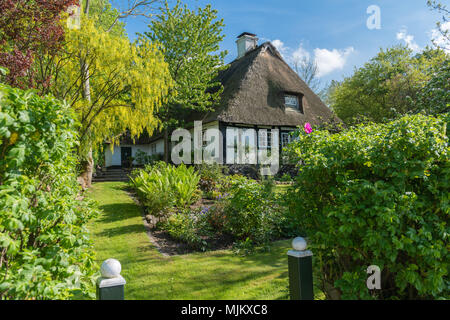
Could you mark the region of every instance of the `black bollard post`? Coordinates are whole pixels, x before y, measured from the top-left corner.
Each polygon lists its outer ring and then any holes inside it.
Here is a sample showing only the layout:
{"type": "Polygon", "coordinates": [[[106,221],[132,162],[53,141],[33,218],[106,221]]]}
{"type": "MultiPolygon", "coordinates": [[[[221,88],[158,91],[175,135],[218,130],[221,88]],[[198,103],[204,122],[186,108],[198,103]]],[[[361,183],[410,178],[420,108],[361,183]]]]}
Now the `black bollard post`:
{"type": "Polygon", "coordinates": [[[297,237],[292,241],[293,250],[288,251],[289,284],[290,296],[290,300],[314,300],[313,285],[312,262],[312,252],[306,249],[307,245],[306,241],[301,237],[297,237]]]}

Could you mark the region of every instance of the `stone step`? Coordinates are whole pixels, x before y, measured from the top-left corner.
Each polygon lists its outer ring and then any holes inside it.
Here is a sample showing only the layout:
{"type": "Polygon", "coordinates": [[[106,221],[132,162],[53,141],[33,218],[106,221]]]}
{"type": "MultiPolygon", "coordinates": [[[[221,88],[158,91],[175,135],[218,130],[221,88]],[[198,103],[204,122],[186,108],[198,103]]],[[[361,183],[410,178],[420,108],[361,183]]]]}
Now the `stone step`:
{"type": "Polygon", "coordinates": [[[121,181],[125,181],[123,182],[129,181],[129,177],[127,176],[132,172],[128,170],[124,170],[121,168],[108,168],[107,170],[103,172],[103,171],[97,173],[97,176],[93,177],[93,182],[108,182],[121,181]]]}
{"type": "Polygon", "coordinates": [[[93,178],[92,182],[127,182],[130,180],[127,178],[120,178],[116,179],[106,178],[93,178]]]}
{"type": "Polygon", "coordinates": [[[126,177],[129,175],[127,174],[105,174],[101,175],[96,175],[96,177],[126,177]]]}

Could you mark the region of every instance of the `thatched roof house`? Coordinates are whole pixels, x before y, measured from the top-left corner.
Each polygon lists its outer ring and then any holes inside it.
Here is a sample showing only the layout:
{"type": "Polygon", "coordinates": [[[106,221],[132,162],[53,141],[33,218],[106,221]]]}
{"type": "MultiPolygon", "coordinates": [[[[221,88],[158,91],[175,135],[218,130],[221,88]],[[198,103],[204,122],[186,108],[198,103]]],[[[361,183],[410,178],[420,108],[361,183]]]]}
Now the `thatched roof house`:
{"type": "Polygon", "coordinates": [[[332,112],[285,61],[277,50],[269,41],[249,51],[241,58],[234,60],[228,69],[222,72],[219,77],[224,89],[220,103],[215,108],[215,112],[206,115],[203,120],[208,122],[217,120],[228,123],[273,126],[290,126],[295,127],[303,125],[308,122],[314,125],[330,119],[336,119],[332,112]],[[285,95],[296,97],[299,103],[298,108],[286,105],[285,95]]]}
{"type": "MultiPolygon", "coordinates": [[[[219,129],[223,136],[222,148],[223,152],[222,157],[228,161],[233,150],[229,145],[241,129],[246,131],[250,128],[255,131],[249,137],[257,148],[269,148],[277,142],[281,148],[292,139],[288,133],[309,122],[312,126],[333,120],[340,121],[288,64],[284,60],[276,48],[269,42],[258,45],[256,35],[249,33],[243,33],[237,39],[238,57],[227,68],[218,75],[224,89],[220,102],[214,108],[214,112],[191,115],[188,122],[195,120],[202,121],[203,128],[214,128],[219,129]],[[272,141],[270,132],[273,128],[279,130],[279,141],[272,141]]],[[[121,146],[130,149],[128,153],[134,154],[133,149],[140,149],[150,154],[165,152],[161,134],[142,140],[139,146],[121,146]]],[[[118,165],[118,160],[114,163],[111,155],[106,154],[107,165],[118,165]]]]}

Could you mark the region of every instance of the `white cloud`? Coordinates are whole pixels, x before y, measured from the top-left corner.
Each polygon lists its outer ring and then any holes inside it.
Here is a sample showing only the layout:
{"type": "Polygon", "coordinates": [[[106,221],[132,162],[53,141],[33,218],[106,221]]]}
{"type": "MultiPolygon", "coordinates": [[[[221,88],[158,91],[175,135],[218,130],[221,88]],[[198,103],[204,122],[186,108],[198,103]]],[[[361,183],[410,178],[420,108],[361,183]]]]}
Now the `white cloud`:
{"type": "Polygon", "coordinates": [[[346,63],[349,56],[355,51],[353,47],[349,47],[343,50],[334,49],[332,50],[316,48],[314,51],[315,61],[318,67],[319,77],[322,77],[334,71],[343,69],[346,63]]]}
{"type": "MultiPolygon", "coordinates": [[[[432,29],[431,32],[431,38],[434,44],[443,49],[448,54],[450,54],[450,43],[449,39],[444,36],[439,29],[432,29]]],[[[446,30],[449,34],[450,32],[450,21],[441,24],[441,30],[445,32],[446,30]]]]}
{"type": "Polygon", "coordinates": [[[295,50],[285,45],[283,41],[277,39],[270,42],[277,48],[277,49],[286,61],[287,63],[292,65],[295,61],[299,61],[305,58],[309,59],[313,58],[318,67],[318,77],[322,77],[334,71],[343,69],[350,55],[355,51],[353,47],[349,47],[343,50],[335,49],[330,50],[317,48],[314,51],[314,56],[308,51],[304,47],[302,42],[295,50]]]}
{"type": "Polygon", "coordinates": [[[397,34],[396,36],[398,40],[403,40],[409,48],[415,52],[416,52],[420,51],[420,47],[414,40],[414,36],[408,34],[407,32],[407,28],[405,27],[403,27],[397,34]]]}
{"type": "Polygon", "coordinates": [[[299,61],[304,59],[305,58],[309,60],[310,58],[310,53],[305,49],[304,49],[302,44],[300,44],[298,48],[294,51],[292,55],[292,59],[295,61],[299,61]]]}
{"type": "Polygon", "coordinates": [[[289,49],[287,48],[281,40],[277,39],[272,41],[271,42],[285,59],[286,54],[289,49]]]}

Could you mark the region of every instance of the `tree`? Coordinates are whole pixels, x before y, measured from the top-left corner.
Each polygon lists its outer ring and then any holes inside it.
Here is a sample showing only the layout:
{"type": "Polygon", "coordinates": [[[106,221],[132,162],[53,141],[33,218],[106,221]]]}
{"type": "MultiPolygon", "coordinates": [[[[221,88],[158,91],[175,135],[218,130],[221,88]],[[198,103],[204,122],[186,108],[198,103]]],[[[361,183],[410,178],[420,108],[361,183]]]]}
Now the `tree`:
{"type": "MultiPolygon", "coordinates": [[[[92,101],[91,69],[101,69],[101,65],[91,66],[91,58],[95,60],[96,53],[92,52],[88,46],[84,46],[78,51],[74,51],[75,47],[61,37],[58,41],[58,51],[51,55],[46,52],[41,52],[36,56],[36,60],[33,64],[41,78],[46,80],[42,85],[38,83],[35,87],[39,90],[41,95],[51,93],[62,99],[67,99],[72,106],[78,105],[77,112],[82,102],[88,105],[89,110],[95,110],[94,104],[99,101],[92,101]],[[78,72],[67,73],[67,69],[76,70],[73,66],[78,62],[78,72]]],[[[160,2],[157,0],[128,0],[128,7],[121,6],[120,9],[113,9],[111,3],[106,0],[71,1],[71,4],[84,4],[84,15],[87,20],[91,12],[96,30],[114,37],[126,38],[126,34],[122,20],[130,16],[144,15],[150,18],[153,4],[160,2]]],[[[91,183],[93,167],[92,151],[96,146],[91,145],[103,137],[95,138],[95,134],[106,134],[105,132],[101,133],[95,130],[91,131],[91,136],[87,138],[87,132],[94,126],[93,122],[100,114],[96,112],[88,114],[87,118],[81,118],[80,149],[81,175],[84,186],[89,187],[91,183]],[[92,116],[92,119],[87,119],[92,116]]],[[[128,122],[116,115],[115,120],[124,123],[128,122]]],[[[62,28],[63,19],[59,19],[58,26],[62,28]]],[[[158,87],[154,89],[154,94],[162,88],[158,87]]],[[[110,112],[109,107],[100,111],[110,112]]],[[[98,33],[93,33],[91,37],[97,37],[98,33]]],[[[150,126],[152,125],[149,121],[148,128],[151,132],[150,126]]],[[[133,66],[130,70],[137,67],[132,62],[133,66]]],[[[127,58],[133,60],[133,55],[127,58]]],[[[106,47],[102,50],[111,50],[106,47]]],[[[163,76],[161,80],[168,79],[163,76]]],[[[66,29],[66,33],[71,31],[66,29]]],[[[123,46],[124,42],[119,42],[123,46]]],[[[97,47],[94,51],[100,49],[97,47]]],[[[148,49],[144,47],[144,51],[148,49]]]]}
{"type": "Polygon", "coordinates": [[[318,68],[317,63],[313,60],[307,57],[303,57],[294,60],[293,65],[294,63],[294,68],[299,77],[304,80],[306,84],[310,87],[311,90],[315,91],[319,89],[320,85],[320,81],[318,78],[318,68]]]}
{"type": "Polygon", "coordinates": [[[433,115],[450,112],[450,60],[446,60],[433,76],[420,91],[416,105],[417,111],[433,115]]]}
{"type": "Polygon", "coordinates": [[[66,30],[66,48],[65,55],[61,56],[57,62],[61,67],[55,80],[54,91],[55,96],[66,99],[76,111],[80,122],[79,131],[80,144],[79,151],[80,157],[85,160],[82,170],[85,187],[90,187],[92,162],[89,158],[93,149],[107,139],[114,143],[118,142],[116,137],[128,129],[132,136],[138,136],[145,131],[152,133],[159,123],[154,114],[165,101],[165,97],[171,84],[170,75],[162,54],[155,45],[144,39],[131,44],[128,39],[120,33],[108,32],[99,27],[99,17],[89,17],[83,15],[80,30],[66,30]]]}
{"type": "Polygon", "coordinates": [[[330,92],[331,107],[346,124],[351,125],[366,120],[381,122],[409,113],[415,109],[415,102],[421,89],[439,67],[447,58],[443,50],[426,48],[422,53],[414,55],[409,48],[402,46],[396,46],[385,50],[381,50],[378,54],[362,67],[355,70],[353,75],[345,79],[330,92]]]}
{"type": "Polygon", "coordinates": [[[189,10],[186,5],[182,5],[180,1],[171,9],[166,1],[161,13],[155,17],[154,21],[149,25],[150,31],[146,32],[139,39],[149,38],[152,42],[160,44],[160,48],[164,53],[165,60],[169,67],[170,74],[174,82],[174,86],[170,89],[166,103],[156,114],[161,121],[161,127],[164,131],[165,151],[165,161],[168,162],[169,150],[168,135],[171,127],[180,123],[184,114],[194,111],[205,111],[212,110],[213,103],[218,100],[223,89],[220,83],[215,80],[219,72],[225,68],[224,61],[226,51],[219,52],[219,45],[223,38],[222,32],[224,24],[222,20],[217,20],[217,12],[208,5],[204,8],[199,8],[196,12],[189,10]]]}
{"type": "Polygon", "coordinates": [[[433,44],[437,47],[447,52],[450,52],[450,10],[444,5],[438,1],[434,0],[428,0],[427,5],[433,10],[435,10],[442,14],[442,22],[440,21],[436,23],[438,28],[438,32],[440,36],[436,33],[434,35],[433,44]]]}
{"type": "Polygon", "coordinates": [[[46,57],[50,59],[54,58],[62,49],[64,37],[64,29],[62,25],[63,15],[70,6],[76,4],[78,0],[49,0],[45,1],[11,0],[0,0],[0,65],[9,69],[9,73],[6,77],[6,81],[13,86],[24,88],[39,88],[41,94],[51,85],[51,74],[46,73],[44,68],[39,68],[39,64],[35,61],[37,57],[46,57]]]}
{"type": "Polygon", "coordinates": [[[331,98],[334,91],[340,84],[340,82],[335,80],[332,80],[329,84],[325,85],[325,86],[318,94],[318,95],[325,104],[329,107],[330,107],[332,103],[331,98]]]}

